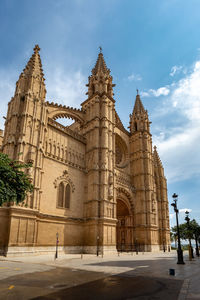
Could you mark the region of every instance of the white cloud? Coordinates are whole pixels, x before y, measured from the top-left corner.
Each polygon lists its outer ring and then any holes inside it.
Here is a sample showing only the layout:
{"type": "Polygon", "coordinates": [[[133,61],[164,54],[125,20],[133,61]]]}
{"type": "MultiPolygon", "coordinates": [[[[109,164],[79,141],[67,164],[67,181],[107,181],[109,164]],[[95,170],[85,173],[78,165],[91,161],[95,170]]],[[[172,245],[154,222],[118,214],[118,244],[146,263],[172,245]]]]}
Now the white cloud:
{"type": "MultiPolygon", "coordinates": [[[[46,72],[45,77],[47,78],[45,82],[46,84],[47,94],[46,99],[50,102],[54,102],[59,103],[64,105],[78,108],[81,102],[83,102],[86,98],[85,94],[86,90],[85,85],[87,82],[87,80],[80,71],[72,72],[65,72],[62,68],[58,68],[51,72],[46,72]]],[[[0,114],[0,129],[4,129],[4,121],[3,116],[7,116],[7,105],[11,98],[14,94],[15,88],[15,83],[18,78],[20,74],[17,74],[16,71],[10,69],[8,70],[0,69],[0,101],[1,105],[0,114]]]]}
{"type": "Polygon", "coordinates": [[[142,91],[140,93],[141,97],[144,97],[142,98],[146,97],[150,97],[150,94],[148,92],[142,91]]]}
{"type": "Polygon", "coordinates": [[[192,209],[186,208],[182,208],[184,209],[179,209],[179,213],[185,213],[186,211],[191,212],[192,212],[192,209]]]}
{"type": "Polygon", "coordinates": [[[153,90],[153,89],[149,91],[153,94],[153,96],[158,97],[162,95],[165,96],[169,94],[170,92],[169,88],[167,87],[162,87],[156,90],[153,90]]]}
{"type": "Polygon", "coordinates": [[[128,76],[128,80],[131,81],[141,81],[142,79],[142,77],[138,74],[136,74],[132,73],[132,74],[128,76]]]}
{"type": "Polygon", "coordinates": [[[47,75],[46,86],[47,84],[47,100],[51,102],[51,101],[69,106],[76,107],[80,106],[80,103],[84,101],[86,97],[85,95],[86,91],[85,85],[87,82],[87,80],[80,71],[73,72],[67,73],[61,68],[58,68],[51,73],[47,75]]]}
{"type": "Polygon", "coordinates": [[[15,83],[18,78],[15,70],[10,69],[4,70],[5,69],[0,69],[0,101],[1,105],[0,112],[0,129],[4,129],[4,124],[5,120],[2,117],[7,115],[7,105],[11,98],[14,94],[15,88],[15,83]]]}
{"type": "Polygon", "coordinates": [[[161,117],[166,119],[166,123],[165,128],[162,128],[162,134],[158,134],[154,137],[154,141],[157,145],[162,160],[166,162],[165,167],[165,172],[169,181],[173,182],[188,179],[200,175],[200,96],[200,61],[197,61],[194,65],[191,73],[187,75],[176,83],[171,89],[171,93],[161,108],[158,109],[157,117],[161,117]],[[177,122],[181,122],[181,125],[177,122]]]}
{"type": "Polygon", "coordinates": [[[167,96],[170,92],[169,86],[164,86],[166,87],[161,87],[156,90],[154,89],[150,89],[146,92],[147,91],[141,92],[141,96],[144,97],[150,97],[155,96],[153,97],[167,96]]]}
{"type": "MultiPolygon", "coordinates": [[[[192,212],[192,209],[186,208],[182,208],[184,209],[179,209],[179,213],[183,215],[183,213],[184,215],[187,210],[189,213],[192,212]]],[[[174,213],[170,213],[169,215],[170,219],[173,219],[174,218],[176,214],[174,213]]]]}
{"type": "MultiPolygon", "coordinates": [[[[179,209],[179,224],[185,223],[185,212],[188,211],[188,212],[192,212],[192,209],[186,208],[182,208],[184,209],[179,209]]],[[[176,224],[176,215],[175,213],[171,213],[169,214],[171,226],[175,226],[176,224]]]]}
{"type": "Polygon", "coordinates": [[[176,133],[165,140],[155,141],[158,146],[160,155],[162,159],[166,164],[165,170],[167,175],[168,180],[173,182],[191,178],[192,176],[196,176],[200,174],[200,160],[199,147],[200,133],[198,128],[185,129],[185,131],[183,127],[183,132],[176,134],[176,133]]]}
{"type": "Polygon", "coordinates": [[[174,74],[180,73],[180,72],[183,68],[183,66],[176,66],[176,65],[171,68],[170,76],[172,76],[172,77],[176,75],[174,74]]]}

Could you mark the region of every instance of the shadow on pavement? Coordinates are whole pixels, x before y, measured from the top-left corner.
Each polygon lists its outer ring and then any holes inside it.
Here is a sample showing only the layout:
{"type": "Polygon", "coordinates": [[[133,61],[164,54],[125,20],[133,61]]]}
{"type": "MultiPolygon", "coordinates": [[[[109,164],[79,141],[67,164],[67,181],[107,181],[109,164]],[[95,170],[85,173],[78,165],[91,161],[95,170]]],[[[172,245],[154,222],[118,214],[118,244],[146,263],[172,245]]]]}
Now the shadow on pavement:
{"type": "Polygon", "coordinates": [[[82,300],[115,300],[148,299],[176,300],[183,282],[182,280],[176,280],[157,278],[153,278],[145,277],[141,276],[133,277],[126,276],[126,273],[123,273],[123,276],[117,275],[116,277],[115,275],[88,283],[66,289],[61,290],[44,296],[33,298],[34,300],[45,299],[59,299],[82,300]]]}
{"type": "Polygon", "coordinates": [[[86,300],[98,300],[102,299],[117,300],[148,299],[177,300],[183,281],[173,277],[169,277],[168,272],[169,268],[176,266],[176,260],[169,258],[170,259],[142,260],[136,260],[132,259],[124,260],[118,260],[116,259],[112,261],[101,261],[94,263],[85,262],[85,266],[92,266],[94,270],[84,270],[84,260],[81,261],[80,270],[76,265],[76,269],[67,267],[65,265],[47,271],[41,272],[28,273],[10,277],[0,281],[0,299],[12,299],[16,300],[35,299],[55,299],[86,300]],[[118,267],[117,275],[111,275],[115,272],[114,267],[118,267]],[[14,286],[13,290],[8,290],[8,286],[14,286]],[[127,266],[130,270],[126,271],[122,269],[127,266]]]}

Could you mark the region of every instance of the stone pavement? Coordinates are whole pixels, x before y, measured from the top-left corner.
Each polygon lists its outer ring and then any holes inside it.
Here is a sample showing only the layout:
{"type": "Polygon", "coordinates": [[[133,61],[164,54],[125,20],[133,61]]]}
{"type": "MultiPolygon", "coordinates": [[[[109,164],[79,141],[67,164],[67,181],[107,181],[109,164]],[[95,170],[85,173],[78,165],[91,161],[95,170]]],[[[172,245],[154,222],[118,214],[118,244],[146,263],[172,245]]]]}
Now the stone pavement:
{"type": "MultiPolygon", "coordinates": [[[[185,265],[177,265],[176,253],[172,251],[169,253],[154,253],[124,254],[116,255],[118,254],[107,255],[97,257],[93,255],[70,255],[59,255],[58,259],[55,260],[53,255],[44,255],[17,257],[10,257],[8,258],[0,257],[0,284],[4,281],[4,289],[5,287],[6,279],[12,276],[13,280],[19,276],[27,275],[31,273],[42,272],[46,274],[56,269],[61,270],[65,269],[71,272],[71,278],[73,274],[73,272],[81,275],[74,278],[72,282],[68,282],[67,289],[85,283],[92,282],[95,280],[101,280],[107,278],[112,275],[124,277],[131,277],[149,279],[149,280],[153,278],[158,281],[157,279],[161,278],[167,282],[172,279],[176,281],[177,285],[181,283],[182,286],[179,295],[176,299],[180,300],[191,299],[200,299],[200,259],[196,258],[190,262],[187,255],[184,255],[185,265]],[[169,270],[171,268],[175,269],[175,276],[169,276],[169,270]]],[[[163,299],[161,298],[140,298],[143,299],[163,299]]],[[[8,299],[17,299],[15,298],[11,298],[8,293],[8,299]]],[[[47,300],[51,298],[43,298],[47,300]]],[[[25,299],[32,299],[30,298],[22,298],[25,299]]],[[[0,299],[2,299],[0,293],[0,299]]]]}

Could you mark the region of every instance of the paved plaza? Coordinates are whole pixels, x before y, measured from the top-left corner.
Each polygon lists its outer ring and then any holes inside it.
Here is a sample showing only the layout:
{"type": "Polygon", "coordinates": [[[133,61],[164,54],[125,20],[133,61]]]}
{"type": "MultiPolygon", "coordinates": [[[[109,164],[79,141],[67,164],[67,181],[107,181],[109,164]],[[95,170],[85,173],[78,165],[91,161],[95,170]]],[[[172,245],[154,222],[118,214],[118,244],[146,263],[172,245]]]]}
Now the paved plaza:
{"type": "Polygon", "coordinates": [[[84,300],[93,299],[122,299],[164,299],[177,300],[190,299],[200,299],[200,259],[196,258],[190,262],[185,252],[185,265],[177,265],[176,252],[172,252],[158,253],[126,253],[100,256],[88,255],[59,255],[58,259],[54,260],[54,255],[45,255],[13,257],[6,258],[0,256],[0,299],[80,299],[84,300]],[[169,275],[169,269],[175,269],[175,276],[169,275]]]}

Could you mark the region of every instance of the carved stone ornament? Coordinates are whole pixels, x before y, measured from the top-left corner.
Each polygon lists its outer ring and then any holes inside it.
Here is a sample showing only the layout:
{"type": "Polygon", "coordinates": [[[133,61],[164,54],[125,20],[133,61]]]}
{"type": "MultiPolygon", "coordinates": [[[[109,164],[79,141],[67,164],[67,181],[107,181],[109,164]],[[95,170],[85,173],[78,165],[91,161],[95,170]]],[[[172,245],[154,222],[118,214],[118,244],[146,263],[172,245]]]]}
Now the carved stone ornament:
{"type": "Polygon", "coordinates": [[[65,182],[70,184],[72,191],[73,192],[75,191],[75,187],[71,179],[68,174],[68,172],[69,171],[65,170],[63,171],[63,175],[62,175],[58,177],[57,177],[53,183],[55,188],[57,188],[60,182],[65,182]]]}
{"type": "Polygon", "coordinates": [[[108,182],[109,180],[109,185],[112,185],[113,183],[113,175],[109,175],[109,179],[108,182]]]}
{"type": "Polygon", "coordinates": [[[108,188],[108,198],[111,199],[113,198],[113,187],[111,184],[108,188]]]}
{"type": "Polygon", "coordinates": [[[134,205],[133,200],[130,193],[124,188],[122,187],[117,187],[117,198],[120,197],[121,193],[123,195],[125,195],[129,202],[131,206],[131,209],[134,210],[134,205]]]}
{"type": "Polygon", "coordinates": [[[124,194],[129,200],[131,199],[131,195],[127,190],[122,187],[117,187],[117,195],[119,196],[120,193],[124,194]]]}

